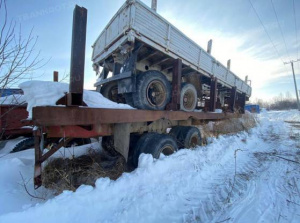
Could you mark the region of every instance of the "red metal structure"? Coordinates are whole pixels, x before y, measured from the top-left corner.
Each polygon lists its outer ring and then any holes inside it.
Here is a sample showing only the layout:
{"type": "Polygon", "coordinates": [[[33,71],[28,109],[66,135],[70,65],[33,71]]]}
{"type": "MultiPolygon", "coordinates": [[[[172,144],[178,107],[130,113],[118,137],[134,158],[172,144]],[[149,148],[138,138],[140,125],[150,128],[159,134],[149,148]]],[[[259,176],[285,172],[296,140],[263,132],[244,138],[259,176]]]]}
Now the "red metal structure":
{"type": "Polygon", "coordinates": [[[32,134],[32,128],[26,128],[24,123],[20,122],[23,120],[27,118],[28,117],[28,113],[26,110],[26,105],[0,105],[0,123],[1,135],[1,139],[8,138],[14,138],[18,136],[21,136],[28,135],[32,134]]]}

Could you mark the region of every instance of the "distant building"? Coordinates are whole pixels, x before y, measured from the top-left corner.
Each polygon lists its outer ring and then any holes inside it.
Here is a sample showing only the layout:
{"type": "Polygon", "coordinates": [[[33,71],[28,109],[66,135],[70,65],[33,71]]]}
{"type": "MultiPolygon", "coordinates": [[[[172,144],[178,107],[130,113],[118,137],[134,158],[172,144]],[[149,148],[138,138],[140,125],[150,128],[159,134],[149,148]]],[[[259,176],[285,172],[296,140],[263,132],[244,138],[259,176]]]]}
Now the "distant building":
{"type": "Polygon", "coordinates": [[[253,113],[260,113],[260,109],[259,105],[253,104],[248,104],[246,105],[245,106],[245,110],[250,112],[253,113]]]}
{"type": "Polygon", "coordinates": [[[6,89],[0,89],[0,93],[1,97],[4,97],[15,94],[22,94],[22,95],[24,94],[22,90],[23,89],[13,88],[10,88],[6,89]]]}

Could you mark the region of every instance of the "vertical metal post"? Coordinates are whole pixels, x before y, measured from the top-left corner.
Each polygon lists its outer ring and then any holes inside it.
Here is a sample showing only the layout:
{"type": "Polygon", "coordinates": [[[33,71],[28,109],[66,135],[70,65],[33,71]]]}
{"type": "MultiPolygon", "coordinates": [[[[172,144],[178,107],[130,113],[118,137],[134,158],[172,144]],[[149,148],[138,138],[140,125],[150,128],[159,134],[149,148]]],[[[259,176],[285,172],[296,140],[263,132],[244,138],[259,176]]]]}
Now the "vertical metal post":
{"type": "Polygon", "coordinates": [[[227,69],[230,70],[231,66],[231,62],[230,58],[227,62],[227,69]]]}
{"type": "Polygon", "coordinates": [[[87,13],[87,9],[80,7],[76,4],[73,14],[73,21],[72,38],[71,57],[70,76],[69,95],[68,93],[67,104],[69,106],[79,106],[83,104],[83,95],[84,73],[85,53],[86,35],[87,13]]]}
{"type": "Polygon", "coordinates": [[[211,79],[210,90],[210,98],[209,107],[209,111],[214,112],[216,108],[217,94],[217,78],[213,78],[211,79]]]}
{"type": "Polygon", "coordinates": [[[244,93],[242,93],[241,97],[239,99],[240,113],[244,114],[245,112],[245,108],[246,98],[246,94],[244,93]]]}
{"type": "Polygon", "coordinates": [[[212,50],[212,39],[208,41],[207,49],[207,53],[210,54],[211,54],[212,50]]]}
{"type": "Polygon", "coordinates": [[[53,74],[53,80],[54,82],[58,82],[58,71],[54,71],[53,74]]]}
{"type": "Polygon", "coordinates": [[[300,106],[299,97],[298,93],[296,80],[294,71],[293,60],[291,63],[293,75],[294,82],[296,94],[298,109],[300,112],[300,106]]]}
{"type": "Polygon", "coordinates": [[[42,169],[40,159],[42,155],[42,152],[40,146],[41,138],[41,134],[38,129],[33,132],[34,137],[34,141],[35,157],[34,174],[34,185],[35,189],[39,188],[42,184],[42,175],[41,177],[42,169]]]}
{"type": "Polygon", "coordinates": [[[181,85],[182,67],[182,61],[181,59],[177,59],[174,61],[173,68],[172,87],[172,97],[171,102],[169,108],[169,110],[173,110],[174,111],[179,110],[180,106],[180,97],[181,85]]]}
{"type": "Polygon", "coordinates": [[[233,112],[234,112],[235,107],[236,93],[236,89],[237,89],[236,87],[232,87],[229,101],[229,110],[233,112]]]}
{"type": "Polygon", "coordinates": [[[300,112],[300,105],[298,92],[297,88],[297,84],[295,76],[293,63],[295,62],[299,62],[300,60],[300,59],[295,60],[297,61],[284,62],[284,64],[288,64],[291,63],[293,75],[294,83],[296,93],[297,103],[298,109],[300,112]]]}
{"type": "Polygon", "coordinates": [[[155,11],[156,13],[157,9],[157,0],[152,0],[151,7],[151,9],[155,11]]]}

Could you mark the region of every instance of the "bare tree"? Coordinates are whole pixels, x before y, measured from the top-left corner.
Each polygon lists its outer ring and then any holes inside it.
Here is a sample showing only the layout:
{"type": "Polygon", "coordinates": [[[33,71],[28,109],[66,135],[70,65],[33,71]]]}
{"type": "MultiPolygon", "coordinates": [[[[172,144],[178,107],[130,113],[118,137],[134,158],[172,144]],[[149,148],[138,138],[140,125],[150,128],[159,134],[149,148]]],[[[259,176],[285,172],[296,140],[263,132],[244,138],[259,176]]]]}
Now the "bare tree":
{"type": "Polygon", "coordinates": [[[20,80],[28,78],[28,74],[41,67],[41,63],[42,61],[39,57],[40,52],[35,52],[35,48],[37,41],[37,37],[34,37],[31,30],[28,36],[24,37],[21,31],[21,25],[18,25],[14,20],[8,21],[7,9],[5,0],[0,0],[0,88],[5,88],[10,87],[19,82],[20,80]]]}

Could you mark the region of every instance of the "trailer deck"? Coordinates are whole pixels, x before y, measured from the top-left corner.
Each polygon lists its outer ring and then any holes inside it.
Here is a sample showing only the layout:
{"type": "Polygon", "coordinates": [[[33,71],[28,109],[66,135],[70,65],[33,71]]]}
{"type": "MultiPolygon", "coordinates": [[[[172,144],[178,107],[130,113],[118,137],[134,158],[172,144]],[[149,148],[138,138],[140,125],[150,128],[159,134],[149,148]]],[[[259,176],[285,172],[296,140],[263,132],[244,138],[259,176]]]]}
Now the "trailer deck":
{"type": "Polygon", "coordinates": [[[115,140],[115,149],[127,159],[128,155],[129,138],[131,133],[157,132],[161,133],[165,133],[167,128],[171,128],[174,126],[183,125],[188,126],[195,125],[199,125],[211,120],[218,120],[230,118],[239,116],[237,114],[229,113],[197,112],[169,111],[157,111],[126,109],[110,109],[82,107],[64,107],[42,106],[33,108],[33,115],[30,123],[35,126],[34,134],[35,138],[35,172],[34,176],[36,188],[41,186],[42,163],[52,155],[59,149],[67,144],[73,138],[86,138],[106,136],[112,136],[115,140]],[[50,149],[45,153],[45,143],[46,139],[59,138],[64,139],[58,144],[50,146],[50,149]]]}

